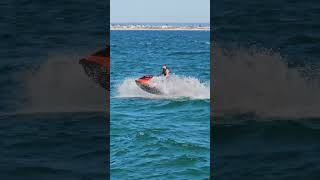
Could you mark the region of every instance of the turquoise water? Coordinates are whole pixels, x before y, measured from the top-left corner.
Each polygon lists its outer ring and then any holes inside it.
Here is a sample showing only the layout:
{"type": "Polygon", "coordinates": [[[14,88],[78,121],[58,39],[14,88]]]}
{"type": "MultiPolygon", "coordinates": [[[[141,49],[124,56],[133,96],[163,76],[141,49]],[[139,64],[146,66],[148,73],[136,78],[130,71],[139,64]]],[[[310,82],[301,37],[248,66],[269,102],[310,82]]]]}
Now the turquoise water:
{"type": "Polygon", "coordinates": [[[210,74],[210,67],[209,32],[200,31],[111,31],[111,68],[110,131],[111,141],[110,145],[111,155],[111,179],[121,179],[125,178],[134,179],[208,179],[210,171],[209,163],[210,159],[210,120],[209,116],[210,108],[209,78],[210,74]],[[157,75],[160,73],[162,64],[166,64],[173,74],[168,80],[158,79],[158,83],[165,89],[165,95],[151,95],[141,90],[133,83],[135,79],[147,74],[157,75]]]}

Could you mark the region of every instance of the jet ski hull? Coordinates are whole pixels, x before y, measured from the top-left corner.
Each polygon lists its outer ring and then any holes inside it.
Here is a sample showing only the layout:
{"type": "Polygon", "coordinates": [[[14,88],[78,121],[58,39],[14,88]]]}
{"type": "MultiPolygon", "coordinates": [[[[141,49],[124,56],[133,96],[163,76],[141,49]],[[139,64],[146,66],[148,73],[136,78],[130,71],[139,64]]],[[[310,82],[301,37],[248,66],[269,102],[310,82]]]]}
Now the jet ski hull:
{"type": "Polygon", "coordinates": [[[145,76],[144,76],[136,80],[135,81],[138,86],[143,90],[147,92],[152,94],[161,95],[162,93],[158,88],[154,87],[153,88],[150,84],[151,79],[152,81],[153,76],[149,75],[145,76]]]}
{"type": "Polygon", "coordinates": [[[110,90],[109,81],[110,74],[109,65],[110,59],[109,52],[109,48],[106,48],[86,57],[79,60],[79,64],[81,64],[87,76],[102,87],[108,90],[110,90]]]}

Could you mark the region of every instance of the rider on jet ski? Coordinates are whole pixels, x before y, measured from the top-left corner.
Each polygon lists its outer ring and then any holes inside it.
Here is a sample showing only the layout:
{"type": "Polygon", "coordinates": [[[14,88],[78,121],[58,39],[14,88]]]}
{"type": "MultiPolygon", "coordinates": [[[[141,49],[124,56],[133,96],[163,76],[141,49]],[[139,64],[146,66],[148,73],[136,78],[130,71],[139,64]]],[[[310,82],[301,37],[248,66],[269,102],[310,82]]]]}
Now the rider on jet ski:
{"type": "Polygon", "coordinates": [[[170,72],[166,65],[163,65],[162,67],[162,71],[161,75],[166,76],[164,77],[169,77],[170,73],[170,72]]]}

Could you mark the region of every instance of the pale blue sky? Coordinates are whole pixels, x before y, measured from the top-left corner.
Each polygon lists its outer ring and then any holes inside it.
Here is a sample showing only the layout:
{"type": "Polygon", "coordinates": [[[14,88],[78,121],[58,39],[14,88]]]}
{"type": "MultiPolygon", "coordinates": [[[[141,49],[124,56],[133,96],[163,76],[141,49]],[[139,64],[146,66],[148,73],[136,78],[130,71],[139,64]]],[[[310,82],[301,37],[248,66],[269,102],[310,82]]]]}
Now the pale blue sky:
{"type": "Polygon", "coordinates": [[[192,23],[196,22],[209,23],[210,21],[210,0],[111,0],[110,8],[111,10],[111,23],[115,23],[154,22],[158,23],[162,22],[175,23],[192,23]]]}

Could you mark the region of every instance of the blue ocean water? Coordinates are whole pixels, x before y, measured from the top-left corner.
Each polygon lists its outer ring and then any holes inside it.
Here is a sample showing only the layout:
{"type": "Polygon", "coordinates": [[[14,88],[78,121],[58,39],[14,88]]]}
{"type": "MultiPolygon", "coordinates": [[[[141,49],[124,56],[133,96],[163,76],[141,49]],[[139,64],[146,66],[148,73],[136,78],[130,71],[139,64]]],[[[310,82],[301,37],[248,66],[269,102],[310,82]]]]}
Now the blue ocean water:
{"type": "Polygon", "coordinates": [[[214,3],[211,10],[211,17],[213,37],[214,66],[215,70],[213,74],[213,97],[214,101],[212,130],[213,142],[212,156],[213,162],[212,170],[214,179],[319,179],[320,175],[319,142],[319,122],[320,88],[319,84],[320,30],[319,21],[320,13],[320,6],[319,1],[310,0],[304,1],[281,0],[261,1],[241,1],[227,0],[214,3]]]}
{"type": "Polygon", "coordinates": [[[110,106],[111,170],[111,179],[121,179],[125,178],[132,179],[208,179],[210,171],[210,136],[210,91],[209,85],[210,75],[210,35],[208,31],[112,31],[110,36],[111,48],[111,74],[110,78],[111,86],[110,106]],[[172,74],[167,80],[159,78],[158,82],[165,91],[165,95],[152,95],[142,90],[135,84],[134,80],[148,74],[159,76],[163,64],[167,65],[172,74]]]}
{"type": "Polygon", "coordinates": [[[106,92],[101,89],[87,78],[78,62],[79,58],[85,56],[106,45],[107,10],[107,2],[71,1],[36,1],[22,0],[20,1],[1,1],[0,22],[0,113],[0,133],[2,137],[0,145],[0,169],[1,179],[106,179],[108,171],[107,131],[106,92]]]}

